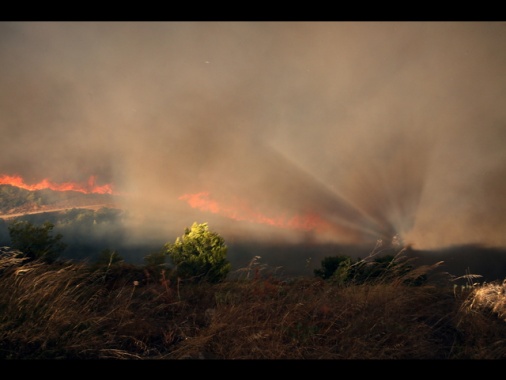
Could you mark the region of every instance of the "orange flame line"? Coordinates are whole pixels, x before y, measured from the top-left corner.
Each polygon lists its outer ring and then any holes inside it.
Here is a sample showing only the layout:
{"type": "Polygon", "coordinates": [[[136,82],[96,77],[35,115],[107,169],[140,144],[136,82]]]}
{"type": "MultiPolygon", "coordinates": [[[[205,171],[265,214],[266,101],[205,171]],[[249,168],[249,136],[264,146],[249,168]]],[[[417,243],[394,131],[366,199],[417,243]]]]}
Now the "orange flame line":
{"type": "Polygon", "coordinates": [[[237,207],[228,207],[222,206],[216,201],[210,198],[209,192],[201,192],[199,193],[182,195],[177,199],[185,201],[192,207],[200,210],[222,215],[235,220],[242,221],[247,221],[284,228],[303,230],[309,231],[315,229],[328,228],[331,226],[317,214],[310,213],[303,215],[297,215],[289,219],[283,216],[277,217],[270,217],[252,209],[244,203],[237,207]]]}
{"type": "Polygon", "coordinates": [[[113,194],[113,190],[111,185],[107,184],[99,186],[95,184],[96,178],[95,176],[90,176],[86,185],[73,182],[56,183],[46,179],[34,184],[26,184],[21,176],[17,175],[2,175],[0,178],[0,184],[6,184],[32,191],[44,189],[49,189],[59,191],[75,191],[87,194],[91,193],[106,194],[113,194]]]}

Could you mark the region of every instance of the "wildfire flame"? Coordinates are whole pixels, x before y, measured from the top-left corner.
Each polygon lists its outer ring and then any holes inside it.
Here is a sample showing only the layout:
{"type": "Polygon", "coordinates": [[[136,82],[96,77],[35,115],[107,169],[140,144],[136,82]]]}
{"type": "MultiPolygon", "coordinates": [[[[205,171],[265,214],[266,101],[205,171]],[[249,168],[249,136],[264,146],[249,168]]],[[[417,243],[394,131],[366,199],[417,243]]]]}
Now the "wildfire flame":
{"type": "Polygon", "coordinates": [[[32,191],[44,189],[49,189],[59,191],[75,191],[87,194],[93,193],[100,194],[113,194],[113,190],[111,184],[99,185],[96,184],[96,176],[90,176],[86,184],[81,183],[71,182],[56,183],[46,179],[34,184],[26,184],[21,176],[17,175],[2,175],[0,178],[0,184],[6,184],[32,191]]]}
{"type": "Polygon", "coordinates": [[[212,213],[221,215],[239,221],[246,221],[274,226],[282,228],[301,230],[308,231],[318,229],[318,230],[331,228],[332,226],[318,215],[314,213],[308,213],[301,215],[297,215],[290,217],[283,216],[271,217],[253,209],[246,202],[238,202],[233,206],[225,206],[212,199],[207,191],[198,193],[181,195],[178,199],[185,201],[193,208],[212,213]]]}

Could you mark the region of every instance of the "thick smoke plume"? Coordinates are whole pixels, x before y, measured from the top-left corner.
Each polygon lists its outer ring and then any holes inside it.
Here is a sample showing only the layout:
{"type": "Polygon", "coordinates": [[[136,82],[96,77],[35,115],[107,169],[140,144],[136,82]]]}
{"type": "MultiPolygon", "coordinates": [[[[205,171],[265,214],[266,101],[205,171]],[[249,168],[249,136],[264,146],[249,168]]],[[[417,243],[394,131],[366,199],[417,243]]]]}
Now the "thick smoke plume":
{"type": "Polygon", "coordinates": [[[48,179],[55,183],[84,182],[92,175],[97,185],[112,184],[122,195],[122,207],[130,211],[132,239],[163,238],[170,242],[194,221],[207,222],[227,239],[360,243],[399,236],[408,244],[424,248],[470,243],[506,246],[506,106],[506,22],[66,22],[4,22],[0,24],[0,129],[3,140],[0,162],[0,175],[19,176],[28,184],[48,179]],[[259,222],[258,215],[285,221],[310,214],[325,222],[327,229],[282,228],[259,222]],[[229,215],[190,206],[189,198],[203,192],[229,215]],[[258,219],[229,216],[234,205],[258,219]]]}

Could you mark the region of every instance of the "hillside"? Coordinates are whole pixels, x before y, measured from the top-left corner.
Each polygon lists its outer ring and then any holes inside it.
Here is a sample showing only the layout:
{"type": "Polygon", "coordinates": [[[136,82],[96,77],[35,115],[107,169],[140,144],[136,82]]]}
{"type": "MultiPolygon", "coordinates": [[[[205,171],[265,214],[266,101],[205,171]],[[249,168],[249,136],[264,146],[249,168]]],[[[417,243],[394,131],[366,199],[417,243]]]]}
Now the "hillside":
{"type": "Polygon", "coordinates": [[[7,218],[25,214],[45,212],[56,211],[72,208],[83,208],[114,207],[114,200],[112,194],[87,194],[75,191],[57,191],[46,189],[32,191],[23,189],[15,186],[5,184],[0,186],[0,218],[7,218]]]}
{"type": "MultiPolygon", "coordinates": [[[[504,250],[478,246],[456,247],[435,251],[405,251],[407,261],[417,258],[424,265],[407,274],[427,275],[427,284],[406,283],[403,277],[388,277],[396,266],[389,266],[385,274],[365,283],[345,283],[312,275],[310,268],[304,268],[306,275],[294,276],[296,261],[304,266],[310,254],[317,268],[321,258],[339,255],[362,256],[366,248],[346,246],[266,245],[250,242],[241,246],[230,244],[229,258],[233,269],[226,281],[215,284],[195,284],[191,280],[178,277],[170,265],[157,266],[143,259],[157,251],[156,246],[128,247],[123,221],[126,213],[116,208],[87,209],[94,204],[113,202],[112,196],[47,190],[29,191],[9,186],[0,186],[0,205],[2,212],[11,216],[27,211],[20,219],[37,224],[47,221],[55,224],[55,233],[61,233],[67,246],[61,261],[50,265],[38,261],[28,262],[15,250],[0,246],[0,308],[4,311],[0,319],[0,359],[122,359],[151,360],[218,359],[228,360],[247,359],[273,360],[414,359],[458,360],[506,359],[504,340],[506,331],[504,303],[505,286],[503,281],[479,283],[483,278],[466,277],[457,282],[455,277],[471,272],[482,274],[492,268],[488,279],[502,278],[506,267],[504,250]],[[118,253],[124,260],[104,262],[99,260],[112,251],[118,253]]],[[[0,221],[0,240],[8,241],[7,223],[3,217],[0,221]]],[[[402,262],[404,256],[400,255],[395,259],[402,262]]]]}
{"type": "MultiPolygon", "coordinates": [[[[0,245],[10,246],[8,226],[11,221],[17,218],[39,225],[47,220],[55,225],[55,233],[61,233],[68,247],[64,253],[64,258],[81,260],[86,259],[94,260],[103,250],[110,249],[118,251],[127,262],[138,264],[142,262],[143,255],[155,251],[174,236],[167,235],[164,239],[149,239],[134,243],[126,238],[129,234],[124,224],[129,218],[128,212],[115,206],[115,195],[105,194],[84,193],[73,191],[56,191],[48,189],[31,191],[9,185],[0,185],[0,245]]],[[[345,255],[355,258],[362,258],[368,255],[374,247],[369,246],[334,244],[296,244],[250,241],[235,241],[224,236],[229,247],[229,258],[235,268],[244,267],[254,256],[259,256],[271,266],[280,268],[282,272],[288,275],[311,275],[313,270],[318,267],[324,258],[339,255],[345,255]]],[[[415,264],[428,265],[442,261],[441,269],[457,277],[475,273],[480,276],[479,282],[489,282],[506,278],[506,248],[477,245],[457,245],[431,250],[410,249],[407,254],[413,258],[415,264]]],[[[152,226],[145,225],[146,231],[152,226]]],[[[181,231],[187,226],[181,225],[181,231]]]]}

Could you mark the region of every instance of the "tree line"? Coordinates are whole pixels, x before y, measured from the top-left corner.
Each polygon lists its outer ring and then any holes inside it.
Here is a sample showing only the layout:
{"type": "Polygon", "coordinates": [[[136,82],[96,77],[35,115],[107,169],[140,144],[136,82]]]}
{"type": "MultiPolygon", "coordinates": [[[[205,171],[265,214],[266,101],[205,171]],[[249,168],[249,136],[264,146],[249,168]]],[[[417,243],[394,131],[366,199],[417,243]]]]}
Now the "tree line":
{"type": "MultiPolygon", "coordinates": [[[[144,257],[144,266],[157,278],[161,272],[170,273],[172,277],[196,282],[218,283],[226,279],[232,268],[227,256],[228,248],[223,237],[210,229],[207,223],[195,223],[185,229],[184,233],[173,242],[167,242],[159,250],[144,257]]],[[[427,280],[425,275],[412,275],[415,268],[406,261],[396,255],[373,255],[365,259],[353,259],[346,255],[338,255],[326,257],[321,261],[321,268],[314,270],[314,275],[328,281],[338,284],[358,284],[368,282],[390,280],[404,278],[404,282],[410,285],[422,285],[427,280]]],[[[54,223],[47,221],[39,225],[25,220],[16,220],[9,225],[8,229],[12,247],[25,257],[26,262],[37,260],[50,264],[58,262],[67,246],[63,241],[63,234],[54,232],[54,223]]],[[[117,251],[108,248],[101,251],[93,264],[94,268],[107,267],[125,261],[117,251]]]]}

